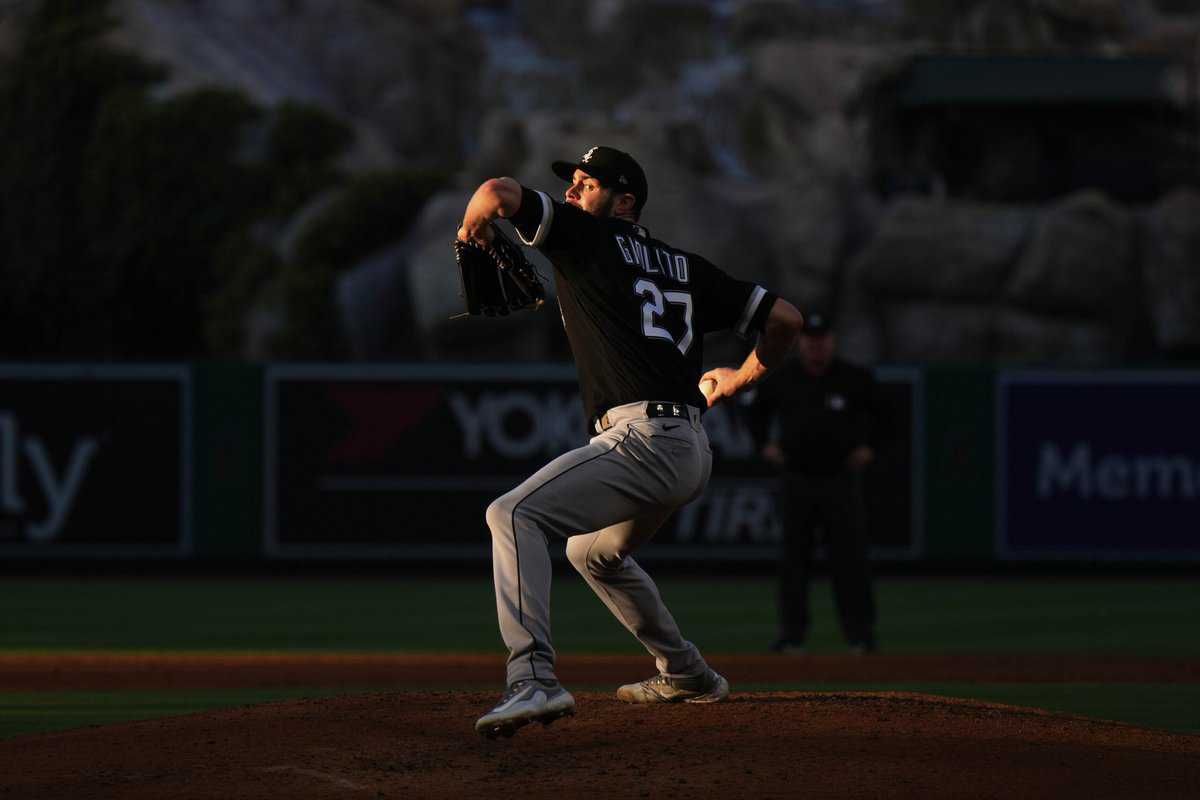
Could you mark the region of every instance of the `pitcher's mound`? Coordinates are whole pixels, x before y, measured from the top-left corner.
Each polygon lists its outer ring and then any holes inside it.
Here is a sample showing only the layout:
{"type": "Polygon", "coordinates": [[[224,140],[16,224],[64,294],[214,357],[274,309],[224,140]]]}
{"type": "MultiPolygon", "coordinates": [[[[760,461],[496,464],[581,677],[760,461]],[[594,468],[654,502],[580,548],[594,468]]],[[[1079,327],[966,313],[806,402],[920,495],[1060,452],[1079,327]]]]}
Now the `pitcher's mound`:
{"type": "Polygon", "coordinates": [[[0,743],[1,795],[24,798],[488,798],[847,797],[1070,797],[1200,797],[1200,738],[1014,707],[906,693],[740,693],[716,705],[628,706],[605,694],[577,693],[578,715],[545,727],[530,724],[510,739],[486,740],[473,732],[473,721],[499,699],[495,692],[430,692],[381,694],[284,702],[166,719],[19,738],[0,743]]]}

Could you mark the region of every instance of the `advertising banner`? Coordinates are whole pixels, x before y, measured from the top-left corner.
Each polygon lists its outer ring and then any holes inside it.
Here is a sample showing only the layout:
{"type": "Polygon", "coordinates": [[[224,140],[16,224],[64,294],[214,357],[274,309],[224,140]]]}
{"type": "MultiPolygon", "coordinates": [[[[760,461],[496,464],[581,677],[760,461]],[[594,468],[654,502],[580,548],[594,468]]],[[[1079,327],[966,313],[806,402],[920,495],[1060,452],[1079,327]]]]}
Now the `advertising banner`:
{"type": "Polygon", "coordinates": [[[185,556],[191,552],[190,513],[190,375],[184,367],[0,366],[0,555],[7,557],[77,557],[185,556]]]}
{"type": "Polygon", "coordinates": [[[998,377],[997,553],[1003,558],[1200,559],[1200,425],[1196,424],[1200,401],[1200,373],[1121,372],[1073,373],[1031,371],[1002,373],[998,377]]]}
{"type": "Polygon", "coordinates": [[[586,442],[581,408],[572,368],[487,368],[280,366],[269,368],[266,378],[266,551],[268,555],[352,557],[388,556],[421,558],[490,557],[490,538],[483,518],[487,505],[555,456],[586,442]]]}
{"type": "MultiPolygon", "coordinates": [[[[572,365],[491,365],[481,366],[278,366],[268,369],[266,381],[265,552],[280,557],[410,558],[433,559],[490,558],[490,538],[483,518],[488,504],[563,452],[586,443],[588,437],[572,365]]],[[[781,533],[775,475],[760,461],[748,427],[733,408],[721,406],[703,416],[716,458],[707,493],[669,519],[642,555],[653,558],[720,558],[742,560],[774,558],[781,533]]],[[[903,403],[903,455],[881,467],[882,482],[892,494],[886,516],[899,522],[888,526],[885,547],[901,556],[916,552],[910,481],[914,377],[904,374],[893,381],[903,403]]]]}
{"type": "MultiPolygon", "coordinates": [[[[702,417],[714,451],[714,474],[704,495],[672,516],[645,551],[648,556],[707,557],[742,560],[775,559],[784,533],[780,497],[781,483],[777,471],[762,460],[743,408],[735,403],[717,406],[702,417]]],[[[874,464],[864,473],[864,492],[872,553],[877,558],[907,559],[922,553],[923,505],[920,479],[923,435],[920,372],[905,368],[883,368],[876,370],[882,407],[888,411],[887,432],[874,464]]]]}

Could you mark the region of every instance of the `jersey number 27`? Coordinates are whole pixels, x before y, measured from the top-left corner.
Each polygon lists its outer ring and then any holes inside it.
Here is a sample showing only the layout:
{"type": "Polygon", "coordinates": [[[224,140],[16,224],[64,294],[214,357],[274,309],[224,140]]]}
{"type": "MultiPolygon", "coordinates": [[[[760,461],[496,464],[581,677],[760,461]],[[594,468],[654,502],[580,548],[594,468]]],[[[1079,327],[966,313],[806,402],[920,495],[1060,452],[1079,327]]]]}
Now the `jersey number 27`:
{"type": "Polygon", "coordinates": [[[654,281],[639,278],[634,287],[635,293],[646,298],[642,306],[642,331],[647,338],[667,340],[679,349],[682,355],[686,355],[693,341],[693,305],[691,293],[684,291],[662,291],[654,281]],[[684,310],[685,334],[677,341],[671,333],[659,324],[665,313],[667,303],[682,306],[684,310]]]}

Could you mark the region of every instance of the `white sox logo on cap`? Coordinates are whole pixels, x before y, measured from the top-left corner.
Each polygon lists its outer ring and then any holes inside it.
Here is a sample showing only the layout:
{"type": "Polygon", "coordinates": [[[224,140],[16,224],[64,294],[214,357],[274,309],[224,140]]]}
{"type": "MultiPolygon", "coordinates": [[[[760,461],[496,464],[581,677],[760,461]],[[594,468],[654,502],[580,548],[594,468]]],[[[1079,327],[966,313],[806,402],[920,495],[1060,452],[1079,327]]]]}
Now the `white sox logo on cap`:
{"type": "MultiPolygon", "coordinates": [[[[592,146],[582,157],[580,163],[587,164],[591,163],[598,146],[592,146]]],[[[623,185],[629,185],[629,178],[623,173],[619,173],[617,176],[617,182],[623,185]]]]}

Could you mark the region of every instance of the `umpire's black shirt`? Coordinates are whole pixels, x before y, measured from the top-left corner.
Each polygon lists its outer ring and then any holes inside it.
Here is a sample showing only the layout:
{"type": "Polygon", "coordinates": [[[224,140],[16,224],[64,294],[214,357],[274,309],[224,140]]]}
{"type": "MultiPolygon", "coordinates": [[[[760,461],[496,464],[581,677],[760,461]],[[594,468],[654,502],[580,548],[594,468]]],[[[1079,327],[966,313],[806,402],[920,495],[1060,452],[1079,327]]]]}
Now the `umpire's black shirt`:
{"type": "Polygon", "coordinates": [[[787,472],[827,476],[846,470],[848,454],[858,446],[866,445],[876,449],[883,422],[875,381],[871,371],[835,357],[824,374],[815,376],[806,371],[798,359],[793,358],[781,367],[772,378],[761,385],[756,411],[758,440],[771,439],[778,443],[785,455],[787,472]],[[768,425],[774,435],[767,435],[768,425]]]}

